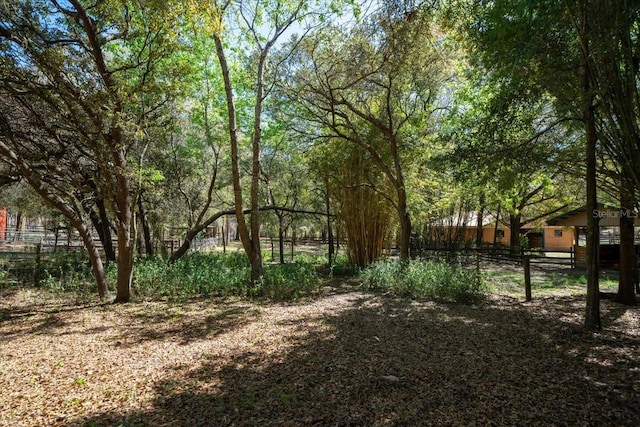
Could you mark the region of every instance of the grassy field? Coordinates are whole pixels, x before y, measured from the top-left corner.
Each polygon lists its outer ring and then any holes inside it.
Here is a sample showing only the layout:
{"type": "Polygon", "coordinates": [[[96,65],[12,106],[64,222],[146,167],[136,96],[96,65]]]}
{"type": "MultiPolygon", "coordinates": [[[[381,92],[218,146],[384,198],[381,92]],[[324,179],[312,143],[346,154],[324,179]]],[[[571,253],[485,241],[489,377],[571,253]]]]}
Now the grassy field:
{"type": "MultiPolygon", "coordinates": [[[[540,298],[551,296],[577,296],[584,295],[586,291],[586,272],[582,269],[573,270],[569,268],[542,268],[532,267],[531,275],[532,291],[532,296],[540,298]]],[[[524,285],[525,281],[523,267],[512,265],[501,266],[497,265],[491,265],[483,268],[483,277],[488,289],[492,293],[516,297],[524,295],[524,285]]],[[[601,271],[600,288],[602,292],[614,292],[617,288],[617,272],[612,270],[601,271]]]]}

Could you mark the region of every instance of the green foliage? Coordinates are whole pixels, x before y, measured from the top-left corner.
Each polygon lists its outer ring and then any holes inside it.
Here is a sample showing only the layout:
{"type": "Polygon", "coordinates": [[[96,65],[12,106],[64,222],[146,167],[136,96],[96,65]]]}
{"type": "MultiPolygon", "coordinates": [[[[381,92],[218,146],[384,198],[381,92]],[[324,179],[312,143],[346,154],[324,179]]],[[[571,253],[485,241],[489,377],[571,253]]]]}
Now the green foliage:
{"type": "Polygon", "coordinates": [[[15,282],[9,275],[9,272],[3,268],[0,268],[0,289],[11,287],[15,282]]]}
{"type": "Polygon", "coordinates": [[[339,255],[335,257],[335,258],[331,268],[331,275],[335,277],[336,276],[357,276],[360,270],[357,265],[350,263],[348,257],[345,255],[339,255]]]}
{"type": "Polygon", "coordinates": [[[361,272],[364,282],[370,289],[387,291],[402,296],[413,298],[425,297],[436,300],[452,301],[466,303],[470,303],[480,299],[484,288],[482,278],[476,271],[453,267],[446,263],[424,260],[417,260],[406,262],[393,260],[374,263],[361,272]]]}
{"type": "MultiPolygon", "coordinates": [[[[257,287],[250,288],[250,266],[244,253],[214,254],[193,253],[183,257],[170,266],[165,258],[159,257],[137,260],[134,278],[134,291],[137,296],[144,298],[183,298],[197,296],[237,296],[241,297],[252,296],[265,297],[272,300],[291,300],[311,293],[319,288],[321,281],[316,269],[318,261],[315,257],[298,258],[294,264],[265,265],[263,280],[257,287]]],[[[109,282],[114,283],[117,271],[113,269],[108,272],[109,282]]]]}
{"type": "Polygon", "coordinates": [[[63,278],[78,276],[82,277],[89,278],[91,274],[91,267],[84,252],[61,252],[46,257],[46,271],[54,277],[63,278]]]}
{"type": "Polygon", "coordinates": [[[41,265],[38,285],[53,292],[70,292],[80,295],[87,296],[95,291],[95,283],[91,271],[91,267],[84,252],[74,252],[64,253],[49,254],[41,260],[41,265]]]}
{"type": "MultiPolygon", "coordinates": [[[[193,296],[220,296],[243,295],[248,294],[249,272],[249,265],[244,254],[208,254],[194,253],[181,258],[169,266],[166,259],[159,257],[137,260],[134,278],[134,291],[136,295],[146,298],[155,298],[166,297],[175,298],[193,296]]],[[[115,270],[108,275],[115,277],[115,270]]]]}
{"type": "Polygon", "coordinates": [[[264,274],[262,283],[254,292],[258,295],[276,301],[282,301],[293,300],[316,292],[320,287],[322,283],[321,279],[317,272],[317,258],[307,257],[309,259],[296,259],[296,263],[266,265],[263,272],[264,274]]]}
{"type": "Polygon", "coordinates": [[[7,287],[18,284],[34,284],[35,274],[37,268],[38,286],[42,287],[51,291],[60,292],[70,291],[80,293],[94,292],[93,279],[90,266],[84,253],[72,252],[58,252],[56,253],[43,253],[37,266],[35,253],[19,254],[13,254],[5,253],[0,260],[0,287],[7,287]]]}

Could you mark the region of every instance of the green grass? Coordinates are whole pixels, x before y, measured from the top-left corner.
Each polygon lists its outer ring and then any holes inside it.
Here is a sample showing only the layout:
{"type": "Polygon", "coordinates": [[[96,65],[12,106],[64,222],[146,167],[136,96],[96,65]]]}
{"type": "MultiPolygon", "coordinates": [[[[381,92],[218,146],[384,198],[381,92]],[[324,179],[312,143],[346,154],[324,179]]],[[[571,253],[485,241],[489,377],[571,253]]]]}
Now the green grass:
{"type": "Polygon", "coordinates": [[[482,278],[476,271],[452,266],[447,263],[427,260],[420,260],[404,261],[390,260],[375,263],[367,267],[361,272],[361,276],[366,286],[373,290],[385,291],[399,296],[413,298],[427,298],[437,300],[452,301],[466,303],[474,302],[480,299],[484,288],[482,278]]]}
{"type": "MultiPolygon", "coordinates": [[[[318,290],[322,282],[316,270],[322,258],[309,255],[296,256],[294,263],[264,265],[262,282],[254,287],[250,287],[250,265],[245,255],[241,253],[229,253],[225,254],[213,252],[205,254],[201,253],[188,254],[170,266],[164,257],[158,257],[136,260],[134,272],[134,294],[138,297],[150,299],[166,298],[177,299],[199,296],[206,297],[222,296],[263,297],[276,301],[291,300],[308,295],[318,290]]],[[[114,265],[108,272],[108,283],[115,283],[117,271],[114,265]]]]}
{"type": "MultiPolygon", "coordinates": [[[[542,297],[558,295],[578,295],[586,293],[586,277],[584,272],[571,270],[563,271],[548,271],[533,269],[531,279],[532,293],[533,297],[542,297]]],[[[491,270],[483,270],[482,275],[489,292],[517,297],[524,296],[524,270],[520,271],[508,269],[493,269],[491,270]]],[[[600,289],[604,291],[614,291],[617,286],[617,280],[610,272],[604,271],[600,279],[600,289]]]]}

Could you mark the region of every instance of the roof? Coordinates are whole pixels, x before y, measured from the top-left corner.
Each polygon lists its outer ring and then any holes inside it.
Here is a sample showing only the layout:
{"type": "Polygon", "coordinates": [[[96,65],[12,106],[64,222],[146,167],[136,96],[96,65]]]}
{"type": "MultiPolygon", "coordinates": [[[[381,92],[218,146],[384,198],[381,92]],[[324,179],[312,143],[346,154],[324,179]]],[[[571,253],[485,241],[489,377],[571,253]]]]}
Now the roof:
{"type": "MultiPolygon", "coordinates": [[[[586,206],[582,206],[555,217],[547,220],[547,225],[572,226],[586,226],[588,213],[586,206]]],[[[599,226],[619,226],[620,217],[624,215],[624,212],[617,206],[602,202],[599,202],[597,206],[597,213],[600,217],[599,226]]],[[[640,218],[638,218],[638,213],[634,211],[633,215],[635,219],[636,225],[640,225],[640,218]]]]}
{"type": "MultiPolygon", "coordinates": [[[[463,226],[470,227],[477,227],[477,223],[478,211],[470,211],[460,215],[453,215],[436,220],[431,223],[432,226],[451,227],[459,227],[463,226]]],[[[489,213],[485,212],[483,215],[482,226],[486,226],[494,224],[496,220],[496,215],[493,213],[489,213]]]]}
{"type": "Polygon", "coordinates": [[[556,225],[561,222],[565,222],[568,219],[581,213],[586,212],[587,207],[585,206],[571,210],[565,213],[549,219],[546,221],[548,225],[556,225]]]}

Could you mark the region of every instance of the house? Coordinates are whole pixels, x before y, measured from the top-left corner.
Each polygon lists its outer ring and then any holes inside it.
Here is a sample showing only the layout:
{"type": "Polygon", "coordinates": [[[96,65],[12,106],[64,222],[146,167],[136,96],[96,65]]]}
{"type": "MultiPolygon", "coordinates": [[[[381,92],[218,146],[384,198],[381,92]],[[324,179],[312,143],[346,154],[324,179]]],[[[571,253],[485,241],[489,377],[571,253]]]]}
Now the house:
{"type": "MultiPolygon", "coordinates": [[[[453,215],[430,223],[428,234],[433,242],[461,242],[470,243],[476,241],[478,230],[478,213],[474,210],[461,215],[453,215]]],[[[521,231],[522,235],[528,238],[528,248],[540,248],[550,251],[569,251],[573,245],[573,234],[571,228],[560,225],[553,225],[547,224],[540,227],[529,227],[525,224],[521,231]]],[[[509,245],[511,234],[510,228],[499,219],[497,220],[495,213],[488,213],[482,217],[482,244],[496,244],[509,245]]]]}
{"type": "Polygon", "coordinates": [[[548,251],[570,251],[573,246],[573,231],[570,227],[550,225],[548,223],[540,229],[523,228],[523,233],[528,239],[528,248],[541,248],[548,251]]]}
{"type": "Polygon", "coordinates": [[[624,211],[617,207],[603,203],[598,203],[598,209],[594,212],[588,212],[585,206],[573,210],[548,220],[548,224],[555,226],[560,226],[568,229],[572,229],[572,245],[576,254],[576,262],[578,265],[586,263],[586,228],[588,215],[596,215],[600,218],[599,222],[600,234],[600,264],[604,266],[616,266],[619,262],[620,250],[619,246],[620,240],[619,222],[622,215],[632,215],[634,218],[635,232],[636,252],[638,253],[639,244],[638,235],[638,226],[640,226],[640,219],[638,213],[634,211],[624,211]]]}
{"type": "MultiPolygon", "coordinates": [[[[439,244],[454,243],[468,243],[475,242],[477,238],[478,228],[478,214],[475,210],[457,215],[453,215],[436,220],[429,224],[425,233],[425,238],[433,243],[439,244]]],[[[510,236],[510,232],[509,228],[498,222],[498,227],[495,226],[496,220],[495,215],[491,214],[483,215],[482,222],[482,243],[508,243],[510,236]]]]}

